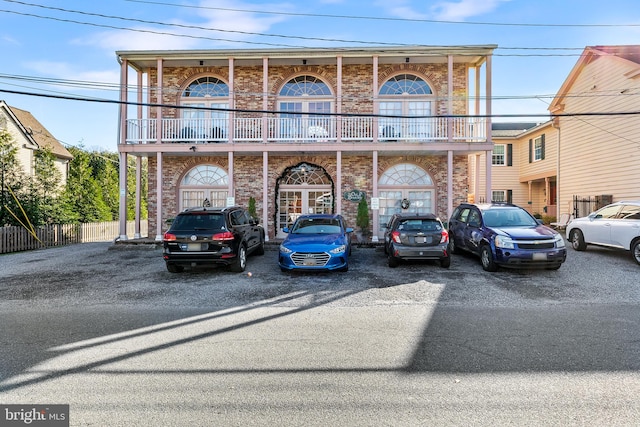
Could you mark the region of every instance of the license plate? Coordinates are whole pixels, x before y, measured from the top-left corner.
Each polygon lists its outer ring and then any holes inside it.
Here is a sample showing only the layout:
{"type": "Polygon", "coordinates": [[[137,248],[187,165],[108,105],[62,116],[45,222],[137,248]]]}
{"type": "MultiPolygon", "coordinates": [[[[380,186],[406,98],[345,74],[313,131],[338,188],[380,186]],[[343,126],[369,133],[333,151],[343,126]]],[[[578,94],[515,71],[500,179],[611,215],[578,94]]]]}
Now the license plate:
{"type": "Polygon", "coordinates": [[[426,243],[426,237],[416,237],[415,239],[416,243],[426,243]]]}
{"type": "Polygon", "coordinates": [[[200,243],[189,243],[187,246],[187,251],[201,251],[202,249],[202,244],[200,243]]]}
{"type": "Polygon", "coordinates": [[[533,260],[536,261],[542,261],[547,260],[547,254],[545,253],[534,253],[532,257],[533,260]]]}
{"type": "Polygon", "coordinates": [[[316,264],[316,260],[314,259],[306,259],[303,261],[303,265],[306,266],[315,266],[316,264]]]}

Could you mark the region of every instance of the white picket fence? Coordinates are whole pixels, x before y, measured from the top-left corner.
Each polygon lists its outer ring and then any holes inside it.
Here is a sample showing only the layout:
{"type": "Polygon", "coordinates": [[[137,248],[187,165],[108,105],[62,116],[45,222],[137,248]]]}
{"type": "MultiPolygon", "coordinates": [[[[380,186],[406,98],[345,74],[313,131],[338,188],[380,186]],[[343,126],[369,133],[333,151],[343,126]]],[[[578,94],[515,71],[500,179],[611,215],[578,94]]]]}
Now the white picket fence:
{"type": "MultiPolygon", "coordinates": [[[[35,228],[37,239],[27,230],[23,227],[12,226],[0,227],[0,254],[38,249],[46,247],[80,243],[114,241],[119,235],[119,221],[78,224],[67,224],[49,225],[35,228]]],[[[135,237],[135,221],[127,221],[127,235],[130,239],[135,237]]],[[[148,220],[142,220],[140,224],[140,235],[145,238],[148,234],[148,220]]]]}

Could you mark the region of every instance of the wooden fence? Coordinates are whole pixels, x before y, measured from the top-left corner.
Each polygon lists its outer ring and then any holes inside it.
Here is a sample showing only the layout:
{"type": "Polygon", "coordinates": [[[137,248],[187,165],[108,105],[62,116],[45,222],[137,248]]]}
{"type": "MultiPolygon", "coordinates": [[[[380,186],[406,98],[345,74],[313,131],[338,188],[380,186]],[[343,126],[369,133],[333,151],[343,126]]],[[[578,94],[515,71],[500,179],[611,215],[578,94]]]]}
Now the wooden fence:
{"type": "MultiPolygon", "coordinates": [[[[23,227],[12,226],[6,227],[0,227],[0,254],[38,249],[45,247],[59,246],[78,243],[114,241],[119,235],[119,221],[78,224],[71,224],[49,225],[36,228],[37,239],[23,227]]],[[[135,232],[135,221],[127,221],[127,236],[133,239],[135,232]]],[[[148,234],[148,220],[142,220],[140,234],[145,238],[148,234]]]]}

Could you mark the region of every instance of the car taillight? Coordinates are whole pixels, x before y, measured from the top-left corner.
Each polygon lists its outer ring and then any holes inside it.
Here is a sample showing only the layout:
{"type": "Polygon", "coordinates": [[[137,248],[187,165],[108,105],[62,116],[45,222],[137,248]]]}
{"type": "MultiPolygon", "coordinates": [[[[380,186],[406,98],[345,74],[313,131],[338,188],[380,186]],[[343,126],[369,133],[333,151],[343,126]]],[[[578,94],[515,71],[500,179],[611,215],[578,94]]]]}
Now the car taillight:
{"type": "Polygon", "coordinates": [[[176,235],[167,232],[167,233],[164,234],[164,240],[167,241],[175,241],[177,239],[176,236],[176,235]]]}
{"type": "Polygon", "coordinates": [[[224,231],[226,232],[214,234],[212,237],[212,240],[221,241],[235,240],[234,239],[234,234],[228,231],[224,231]]]}
{"type": "Polygon", "coordinates": [[[391,238],[394,242],[399,243],[401,243],[400,236],[400,232],[398,231],[393,231],[391,234],[391,238]]]}
{"type": "Polygon", "coordinates": [[[448,243],[449,239],[449,235],[447,231],[446,230],[442,230],[441,235],[441,239],[440,243],[448,243]]]}

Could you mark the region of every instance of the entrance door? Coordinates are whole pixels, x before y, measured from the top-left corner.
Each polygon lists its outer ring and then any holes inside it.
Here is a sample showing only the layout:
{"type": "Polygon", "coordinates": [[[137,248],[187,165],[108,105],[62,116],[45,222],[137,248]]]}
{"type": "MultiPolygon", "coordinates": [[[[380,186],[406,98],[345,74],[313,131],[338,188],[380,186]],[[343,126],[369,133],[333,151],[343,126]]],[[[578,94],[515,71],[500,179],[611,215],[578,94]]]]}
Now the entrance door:
{"type": "Polygon", "coordinates": [[[312,188],[280,189],[279,193],[278,212],[277,238],[283,238],[287,235],[281,230],[285,227],[290,227],[297,218],[302,214],[313,214],[332,213],[333,199],[330,186],[320,186],[312,188]]]}
{"type": "Polygon", "coordinates": [[[434,190],[413,190],[403,189],[405,190],[383,191],[379,191],[380,207],[379,211],[380,231],[384,234],[384,228],[387,224],[391,216],[396,213],[434,213],[433,198],[434,190]],[[402,204],[404,200],[408,201],[409,206],[404,210],[402,204]]]}

